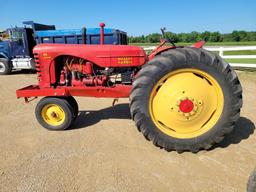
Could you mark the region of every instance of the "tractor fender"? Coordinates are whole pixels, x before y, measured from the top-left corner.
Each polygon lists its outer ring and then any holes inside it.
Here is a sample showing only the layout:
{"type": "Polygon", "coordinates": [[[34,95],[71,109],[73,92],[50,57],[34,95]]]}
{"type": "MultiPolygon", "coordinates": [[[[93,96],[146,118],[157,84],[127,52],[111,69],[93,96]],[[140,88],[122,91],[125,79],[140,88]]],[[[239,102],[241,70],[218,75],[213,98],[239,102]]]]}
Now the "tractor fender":
{"type": "MultiPolygon", "coordinates": [[[[163,46],[159,48],[157,48],[150,53],[148,57],[148,60],[151,60],[156,56],[165,51],[172,49],[180,48],[181,47],[169,46],[163,46]]],[[[192,47],[197,48],[198,48],[198,49],[203,47],[206,42],[204,41],[198,41],[200,42],[196,42],[192,47]]]]}
{"type": "Polygon", "coordinates": [[[174,49],[177,47],[171,46],[165,46],[158,48],[152,51],[148,56],[148,60],[152,60],[153,58],[161,53],[170,49],[174,49]]]}
{"type": "Polygon", "coordinates": [[[196,42],[192,47],[197,48],[202,48],[206,42],[207,41],[198,41],[200,42],[196,42]]]}

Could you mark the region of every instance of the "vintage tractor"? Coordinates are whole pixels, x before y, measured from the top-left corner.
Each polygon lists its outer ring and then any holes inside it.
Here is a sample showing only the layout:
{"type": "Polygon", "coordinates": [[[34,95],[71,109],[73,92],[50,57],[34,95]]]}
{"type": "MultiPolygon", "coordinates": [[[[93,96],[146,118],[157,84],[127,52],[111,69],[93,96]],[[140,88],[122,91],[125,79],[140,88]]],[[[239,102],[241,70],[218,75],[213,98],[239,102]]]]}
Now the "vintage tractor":
{"type": "Polygon", "coordinates": [[[125,45],[104,45],[104,30],[101,30],[101,45],[40,44],[35,47],[33,51],[38,75],[38,85],[33,85],[20,89],[16,93],[18,98],[24,97],[27,102],[34,97],[44,96],[36,106],[35,112],[38,122],[44,127],[51,130],[67,130],[75,120],[78,114],[78,105],[73,96],[113,98],[120,98],[129,97],[131,116],[135,122],[138,130],[142,132],[146,139],[152,141],[155,145],[168,151],[175,150],[179,152],[186,151],[196,152],[201,149],[208,149],[215,143],[219,143],[227,133],[231,132],[235,123],[239,118],[242,105],[242,89],[236,73],[224,60],[208,51],[202,49],[203,41],[197,43],[192,47],[165,46],[169,40],[163,39],[158,47],[147,55],[141,47],[125,45]]]}

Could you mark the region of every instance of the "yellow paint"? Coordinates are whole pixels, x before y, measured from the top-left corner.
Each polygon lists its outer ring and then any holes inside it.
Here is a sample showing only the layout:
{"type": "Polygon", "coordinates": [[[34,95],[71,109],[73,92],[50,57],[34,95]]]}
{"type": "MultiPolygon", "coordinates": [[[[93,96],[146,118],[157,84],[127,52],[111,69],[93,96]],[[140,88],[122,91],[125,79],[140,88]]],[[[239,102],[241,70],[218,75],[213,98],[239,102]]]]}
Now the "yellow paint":
{"type": "Polygon", "coordinates": [[[186,68],[187,69],[182,69],[171,72],[160,79],[154,87],[149,100],[149,109],[151,117],[155,125],[164,133],[172,137],[185,139],[186,138],[194,138],[203,134],[212,129],[219,119],[222,113],[224,104],[224,98],[222,90],[217,81],[212,76],[205,72],[196,69],[186,68]],[[182,113],[179,109],[179,103],[185,99],[189,99],[193,102],[195,107],[191,113],[182,113]]]}
{"type": "Polygon", "coordinates": [[[58,126],[62,124],[65,120],[65,113],[63,109],[59,106],[55,104],[49,104],[44,106],[41,112],[41,115],[44,121],[48,124],[52,126],[58,126]]]}

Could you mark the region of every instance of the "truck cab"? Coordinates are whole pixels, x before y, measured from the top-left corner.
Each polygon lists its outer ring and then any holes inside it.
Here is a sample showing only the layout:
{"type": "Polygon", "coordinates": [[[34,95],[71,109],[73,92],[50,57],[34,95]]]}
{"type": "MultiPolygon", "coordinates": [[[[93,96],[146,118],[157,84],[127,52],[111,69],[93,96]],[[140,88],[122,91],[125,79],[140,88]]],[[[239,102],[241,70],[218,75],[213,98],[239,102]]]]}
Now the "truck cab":
{"type": "Polygon", "coordinates": [[[14,27],[16,28],[11,28],[6,31],[9,35],[8,34],[9,38],[4,40],[5,41],[0,42],[0,74],[6,74],[10,73],[12,69],[18,68],[22,68],[26,69],[33,68],[31,64],[32,56],[32,50],[35,45],[35,42],[33,36],[33,30],[29,28],[22,28],[14,27]],[[18,61],[22,61],[23,62],[18,65],[18,61]]]}
{"type": "Polygon", "coordinates": [[[9,28],[11,29],[7,29],[7,31],[9,34],[10,39],[9,40],[9,51],[8,56],[12,58],[19,57],[32,57],[32,50],[35,45],[36,45],[33,35],[33,30],[30,28],[9,28]]]}
{"type": "Polygon", "coordinates": [[[2,39],[4,40],[0,42],[0,75],[8,74],[9,73],[14,69],[35,69],[35,64],[32,51],[35,45],[36,45],[35,36],[35,31],[38,30],[54,30],[56,26],[49,25],[45,25],[34,23],[30,21],[28,22],[23,22],[24,25],[29,25],[29,27],[25,26],[24,27],[20,27],[8,28],[5,33],[7,34],[8,38],[2,39]]]}

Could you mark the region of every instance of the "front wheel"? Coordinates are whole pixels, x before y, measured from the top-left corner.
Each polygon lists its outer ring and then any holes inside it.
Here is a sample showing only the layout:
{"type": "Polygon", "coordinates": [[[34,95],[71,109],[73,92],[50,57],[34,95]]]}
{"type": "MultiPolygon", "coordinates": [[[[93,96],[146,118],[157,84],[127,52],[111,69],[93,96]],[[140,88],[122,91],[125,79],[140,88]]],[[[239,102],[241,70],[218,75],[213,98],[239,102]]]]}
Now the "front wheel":
{"type": "Polygon", "coordinates": [[[175,150],[179,152],[186,151],[196,152],[202,148],[209,149],[213,144],[221,141],[227,133],[231,132],[239,116],[242,103],[242,91],[240,83],[236,74],[227,63],[220,58],[202,49],[188,48],[178,48],[164,52],[152,60],[141,69],[134,83],[130,98],[131,114],[138,128],[148,140],[152,140],[155,145],[165,149],[168,151],[175,150]]]}
{"type": "Polygon", "coordinates": [[[12,66],[9,60],[4,58],[0,58],[0,75],[5,75],[10,74],[12,70],[12,66]]]}
{"type": "Polygon", "coordinates": [[[74,112],[72,107],[68,101],[66,99],[54,97],[46,97],[42,99],[41,99],[37,105],[35,110],[35,114],[38,121],[44,128],[51,130],[64,130],[70,127],[72,123],[74,116],[74,112]]]}
{"type": "Polygon", "coordinates": [[[74,116],[74,121],[77,117],[79,112],[79,107],[77,102],[73,96],[67,96],[69,97],[65,97],[65,98],[69,103],[72,107],[73,108],[74,116]]]}

